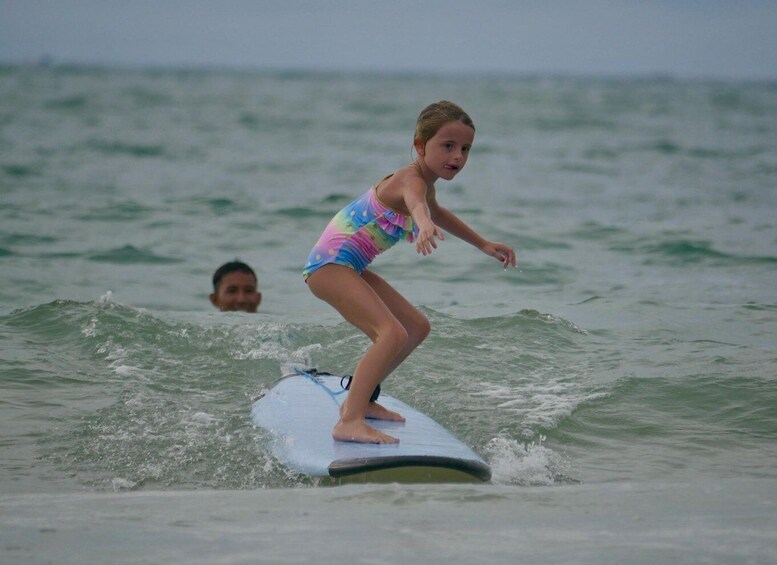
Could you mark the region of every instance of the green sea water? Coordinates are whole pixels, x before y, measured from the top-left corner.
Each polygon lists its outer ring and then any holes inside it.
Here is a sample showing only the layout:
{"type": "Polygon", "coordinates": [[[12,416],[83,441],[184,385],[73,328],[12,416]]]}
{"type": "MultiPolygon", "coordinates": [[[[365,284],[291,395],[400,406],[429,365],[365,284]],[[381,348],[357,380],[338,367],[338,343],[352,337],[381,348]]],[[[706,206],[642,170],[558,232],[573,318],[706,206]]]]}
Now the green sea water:
{"type": "Polygon", "coordinates": [[[777,235],[777,85],[770,83],[523,76],[440,76],[4,67],[0,74],[0,563],[239,563],[326,562],[767,563],[777,560],[777,235]],[[306,255],[331,216],[383,176],[409,162],[414,119],[425,104],[443,98],[457,101],[472,115],[478,131],[467,168],[450,183],[438,183],[438,199],[484,235],[516,247],[520,266],[507,272],[473,248],[450,237],[429,257],[417,256],[411,245],[399,245],[377,260],[373,267],[430,317],[431,337],[384,385],[388,392],[433,417],[481,454],[494,470],[492,483],[478,486],[367,485],[329,488],[294,474],[270,456],[265,435],[250,423],[250,403],[284,373],[300,366],[350,373],[368,344],[365,338],[309,293],[300,275],[306,255]],[[259,315],[218,313],[207,300],[214,268],[237,257],[255,266],[264,298],[259,315]]]}

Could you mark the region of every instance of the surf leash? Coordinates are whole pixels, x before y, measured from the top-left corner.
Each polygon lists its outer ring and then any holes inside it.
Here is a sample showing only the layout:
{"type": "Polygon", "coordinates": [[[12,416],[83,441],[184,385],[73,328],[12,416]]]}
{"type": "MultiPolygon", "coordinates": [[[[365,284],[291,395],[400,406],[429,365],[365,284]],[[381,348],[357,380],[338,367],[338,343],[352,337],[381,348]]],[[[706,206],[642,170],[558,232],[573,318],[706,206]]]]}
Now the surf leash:
{"type": "MultiPolygon", "coordinates": [[[[353,377],[350,375],[346,375],[341,377],[340,385],[345,391],[349,390],[353,377]],[[348,379],[347,383],[343,385],[344,379],[348,379]]],[[[378,398],[380,394],[381,390],[380,384],[378,384],[374,390],[370,398],[369,402],[375,402],[378,398]]]]}
{"type": "MultiPolygon", "coordinates": [[[[340,384],[343,390],[335,392],[328,388],[316,377],[323,376],[337,376],[327,372],[319,371],[315,368],[302,370],[300,369],[295,369],[296,373],[307,378],[324,389],[331,398],[337,402],[337,396],[343,394],[350,389],[353,376],[349,375],[341,376],[340,380],[340,384]]],[[[374,390],[370,398],[369,402],[376,402],[382,390],[379,383],[374,390]]]]}
{"type": "Polygon", "coordinates": [[[321,376],[336,376],[326,372],[320,372],[314,368],[302,370],[300,369],[295,369],[295,373],[308,379],[325,390],[325,391],[339,407],[339,404],[337,396],[344,394],[347,390],[334,391],[325,386],[321,380],[316,377],[321,376]]]}

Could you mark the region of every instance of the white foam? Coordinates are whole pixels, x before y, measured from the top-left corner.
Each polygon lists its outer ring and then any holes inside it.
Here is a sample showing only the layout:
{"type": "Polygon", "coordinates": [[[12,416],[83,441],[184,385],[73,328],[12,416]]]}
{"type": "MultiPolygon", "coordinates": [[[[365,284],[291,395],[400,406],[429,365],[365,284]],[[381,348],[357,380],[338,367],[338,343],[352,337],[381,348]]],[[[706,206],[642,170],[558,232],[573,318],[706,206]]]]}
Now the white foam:
{"type": "Polygon", "coordinates": [[[559,455],[541,444],[544,439],[541,435],[539,442],[522,443],[513,439],[503,438],[494,438],[485,446],[485,453],[492,470],[492,481],[497,484],[528,486],[549,486],[557,483],[557,477],[561,476],[566,465],[563,459],[559,455]]]}
{"type": "Polygon", "coordinates": [[[82,334],[86,337],[96,337],[97,333],[97,317],[92,317],[89,322],[82,330],[82,334]]]}
{"type": "Polygon", "coordinates": [[[191,421],[197,424],[204,425],[208,425],[213,423],[217,421],[217,418],[211,415],[204,412],[195,412],[191,417],[191,421]]]}
{"type": "Polygon", "coordinates": [[[102,304],[113,303],[113,294],[111,290],[107,290],[105,294],[100,297],[98,301],[98,304],[102,304]]]}
{"type": "Polygon", "coordinates": [[[121,376],[127,376],[131,375],[139,370],[139,368],[128,365],[120,364],[111,364],[111,367],[114,373],[121,376]]]}
{"type": "Polygon", "coordinates": [[[489,398],[499,411],[511,413],[528,429],[553,428],[562,420],[570,415],[581,404],[600,397],[602,393],[592,392],[588,389],[585,375],[570,373],[560,375],[555,367],[536,369],[533,373],[505,384],[482,382],[479,390],[472,395],[489,398]]]}
{"type": "Polygon", "coordinates": [[[114,491],[119,491],[130,490],[134,489],[138,484],[125,478],[116,477],[111,480],[111,486],[114,491]]]}

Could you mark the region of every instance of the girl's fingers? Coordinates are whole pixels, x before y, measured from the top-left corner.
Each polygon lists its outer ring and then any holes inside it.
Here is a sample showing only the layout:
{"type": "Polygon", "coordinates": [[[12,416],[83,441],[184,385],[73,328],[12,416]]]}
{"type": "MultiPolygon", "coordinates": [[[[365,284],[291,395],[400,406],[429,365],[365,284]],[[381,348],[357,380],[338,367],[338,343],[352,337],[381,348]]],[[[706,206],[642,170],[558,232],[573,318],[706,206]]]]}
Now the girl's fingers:
{"type": "Polygon", "coordinates": [[[416,252],[424,255],[428,255],[432,253],[433,249],[437,249],[437,243],[435,240],[435,236],[442,240],[445,238],[441,231],[435,229],[435,232],[427,237],[421,235],[417,241],[416,250],[418,251],[416,252]]]}
{"type": "Polygon", "coordinates": [[[494,257],[496,257],[502,264],[505,269],[509,266],[516,267],[517,264],[516,257],[514,250],[506,246],[500,246],[495,249],[494,257]]]}

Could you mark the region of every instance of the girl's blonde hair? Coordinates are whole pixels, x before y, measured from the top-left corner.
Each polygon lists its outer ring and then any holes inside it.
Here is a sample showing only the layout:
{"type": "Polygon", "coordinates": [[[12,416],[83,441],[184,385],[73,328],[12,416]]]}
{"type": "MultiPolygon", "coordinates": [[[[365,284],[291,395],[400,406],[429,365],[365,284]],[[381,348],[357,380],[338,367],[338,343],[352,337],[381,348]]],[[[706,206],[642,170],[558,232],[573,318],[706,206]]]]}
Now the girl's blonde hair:
{"type": "Polygon", "coordinates": [[[453,102],[443,100],[429,105],[421,111],[417,120],[414,137],[414,145],[419,142],[423,145],[437,133],[442,126],[449,122],[455,121],[459,121],[475,130],[474,124],[471,118],[463,109],[453,102]]]}

